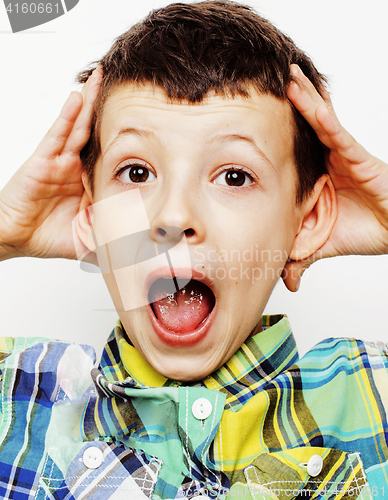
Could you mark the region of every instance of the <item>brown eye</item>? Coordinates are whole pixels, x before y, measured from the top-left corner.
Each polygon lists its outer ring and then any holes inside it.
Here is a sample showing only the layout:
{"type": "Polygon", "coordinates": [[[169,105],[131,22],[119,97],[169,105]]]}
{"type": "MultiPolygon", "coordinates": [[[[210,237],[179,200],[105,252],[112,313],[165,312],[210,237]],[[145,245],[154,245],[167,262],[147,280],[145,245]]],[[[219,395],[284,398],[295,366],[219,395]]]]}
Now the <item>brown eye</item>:
{"type": "Polygon", "coordinates": [[[146,182],[149,176],[149,170],[144,167],[131,167],[129,170],[129,175],[132,182],[146,182]]]}
{"type": "Polygon", "coordinates": [[[251,184],[253,179],[248,174],[243,171],[239,170],[231,170],[233,169],[222,172],[214,181],[217,184],[224,185],[234,187],[238,187],[251,184]]]}
{"type": "Polygon", "coordinates": [[[119,175],[120,179],[126,182],[131,183],[141,183],[150,182],[156,179],[156,177],[149,169],[142,165],[135,165],[133,166],[129,166],[123,169],[119,175]]]}
{"type": "Polygon", "coordinates": [[[231,186],[241,186],[244,184],[246,176],[243,172],[239,171],[228,171],[226,174],[225,179],[227,184],[231,186]]]}

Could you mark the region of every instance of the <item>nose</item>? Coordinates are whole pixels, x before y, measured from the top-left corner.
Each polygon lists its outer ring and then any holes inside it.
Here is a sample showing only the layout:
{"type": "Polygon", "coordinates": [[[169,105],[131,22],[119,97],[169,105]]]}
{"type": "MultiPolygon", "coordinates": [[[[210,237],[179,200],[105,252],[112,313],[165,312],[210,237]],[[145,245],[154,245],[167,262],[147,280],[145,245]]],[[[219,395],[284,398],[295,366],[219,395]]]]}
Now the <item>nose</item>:
{"type": "Polygon", "coordinates": [[[184,231],[183,232],[181,228],[172,226],[166,226],[162,227],[153,227],[152,230],[153,235],[153,239],[157,246],[159,254],[166,253],[178,244],[182,239],[190,230],[184,231]]]}
{"type": "Polygon", "coordinates": [[[205,233],[205,226],[203,218],[203,205],[200,201],[196,191],[185,189],[182,185],[178,186],[176,185],[169,190],[164,185],[163,195],[159,200],[158,206],[153,205],[156,214],[151,223],[154,240],[159,244],[168,244],[177,243],[185,236],[188,244],[195,244],[199,243],[203,240],[205,233]]]}

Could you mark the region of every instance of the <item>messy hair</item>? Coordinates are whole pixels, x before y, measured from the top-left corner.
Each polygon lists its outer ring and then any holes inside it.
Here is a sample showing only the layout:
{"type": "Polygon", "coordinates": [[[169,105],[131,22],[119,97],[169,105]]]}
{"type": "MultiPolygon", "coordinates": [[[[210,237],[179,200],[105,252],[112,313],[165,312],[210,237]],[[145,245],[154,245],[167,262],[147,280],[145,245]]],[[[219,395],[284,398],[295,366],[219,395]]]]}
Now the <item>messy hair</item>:
{"type": "MultiPolygon", "coordinates": [[[[82,162],[93,192],[94,180],[94,167],[100,154],[100,127],[103,108],[106,100],[119,85],[130,82],[139,84],[150,83],[163,88],[168,98],[174,101],[186,101],[199,104],[210,91],[229,97],[240,96],[249,97],[249,88],[253,86],[259,92],[271,95],[281,100],[287,100],[286,90],[291,80],[290,64],[298,64],[320,94],[323,90],[326,78],[319,73],[308,56],[296,46],[291,39],[247,6],[229,0],[208,0],[197,3],[188,4],[176,3],[153,11],[143,20],[118,37],[107,54],[89,68],[78,75],[78,81],[84,84],[97,64],[101,64],[104,74],[100,92],[95,108],[90,139],[81,152],[82,162]]],[[[323,147],[311,127],[290,102],[293,111],[294,125],[294,157],[297,175],[296,192],[296,202],[300,203],[309,195],[320,176],[326,172],[323,147]]]]}

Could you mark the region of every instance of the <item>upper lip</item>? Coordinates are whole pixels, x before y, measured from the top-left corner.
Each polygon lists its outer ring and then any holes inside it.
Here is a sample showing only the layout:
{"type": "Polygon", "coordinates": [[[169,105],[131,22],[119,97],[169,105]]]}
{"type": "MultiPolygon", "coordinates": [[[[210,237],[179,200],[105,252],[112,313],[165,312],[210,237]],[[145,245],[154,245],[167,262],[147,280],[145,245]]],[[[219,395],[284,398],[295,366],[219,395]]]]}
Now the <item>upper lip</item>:
{"type": "Polygon", "coordinates": [[[199,272],[192,268],[177,268],[161,267],[150,272],[147,276],[145,282],[147,295],[152,284],[159,278],[173,278],[192,279],[203,283],[208,286],[214,295],[215,297],[214,283],[207,275],[206,277],[205,268],[203,272],[199,272]]]}

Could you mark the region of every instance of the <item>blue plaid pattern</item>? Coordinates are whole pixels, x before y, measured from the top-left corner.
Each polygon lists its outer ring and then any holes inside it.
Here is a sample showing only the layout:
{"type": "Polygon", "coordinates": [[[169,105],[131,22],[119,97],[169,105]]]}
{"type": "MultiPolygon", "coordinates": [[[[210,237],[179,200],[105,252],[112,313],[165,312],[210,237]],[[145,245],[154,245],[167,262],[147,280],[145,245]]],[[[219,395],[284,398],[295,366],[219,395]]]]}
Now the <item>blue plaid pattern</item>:
{"type": "Polygon", "coordinates": [[[370,344],[352,339],[329,339],[320,343],[300,360],[286,317],[263,317],[264,330],[246,342],[226,364],[201,382],[187,385],[162,377],[143,361],[127,340],[120,322],[114,329],[105,348],[99,368],[93,368],[94,352],[90,347],[45,339],[0,339],[1,422],[0,427],[0,498],[20,500],[141,499],[159,500],[202,497],[214,499],[237,498],[286,500],[301,496],[316,499],[338,500],[344,498],[365,500],[383,496],[388,483],[388,358],[385,344],[370,344]],[[202,396],[212,402],[213,412],[207,420],[199,421],[191,414],[191,406],[202,396]],[[307,472],[307,462],[317,454],[322,460],[322,470],[314,477],[307,472]],[[101,462],[92,468],[84,458],[90,448],[101,456],[101,462]]]}

